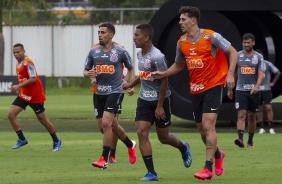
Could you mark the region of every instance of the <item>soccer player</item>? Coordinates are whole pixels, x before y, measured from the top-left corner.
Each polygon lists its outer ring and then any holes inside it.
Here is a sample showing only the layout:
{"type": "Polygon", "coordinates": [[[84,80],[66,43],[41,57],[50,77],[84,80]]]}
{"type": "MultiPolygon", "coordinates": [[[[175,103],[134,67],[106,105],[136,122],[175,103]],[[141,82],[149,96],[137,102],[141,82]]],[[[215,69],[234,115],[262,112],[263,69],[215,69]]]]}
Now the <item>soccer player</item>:
{"type": "Polygon", "coordinates": [[[113,43],[112,39],[115,34],[115,28],[113,24],[108,23],[104,23],[99,26],[98,36],[100,45],[91,49],[86,59],[85,63],[84,76],[88,76],[96,86],[96,90],[94,106],[95,106],[97,116],[102,117],[103,137],[103,150],[100,158],[92,163],[93,166],[103,169],[106,169],[108,165],[108,159],[113,135],[113,131],[122,142],[127,146],[129,159],[130,163],[133,164],[136,162],[136,142],[129,139],[124,130],[118,123],[115,117],[121,109],[121,106],[124,95],[123,91],[121,87],[123,82],[122,78],[123,72],[122,67],[123,63],[128,70],[129,80],[134,79],[134,75],[133,62],[128,52],[120,46],[113,43]]]}
{"type": "Polygon", "coordinates": [[[237,57],[237,52],[231,44],[231,43],[224,38],[218,33],[211,30],[199,28],[198,24],[200,20],[200,10],[196,7],[184,6],[179,9],[180,17],[179,25],[181,29],[185,34],[181,36],[177,43],[175,63],[170,68],[165,71],[158,71],[151,73],[151,78],[152,80],[170,76],[175,74],[181,71],[186,63],[190,77],[190,91],[193,108],[193,112],[196,124],[201,136],[202,140],[206,147],[206,157],[205,166],[199,172],[194,174],[194,177],[203,180],[212,178],[213,174],[213,162],[215,162],[215,175],[220,176],[223,171],[223,164],[224,152],[217,147],[217,137],[215,128],[217,116],[222,103],[223,85],[227,86],[229,91],[234,88],[234,73],[237,57]],[[228,69],[228,65],[223,51],[227,54],[229,54],[229,72],[228,69]]]}
{"type": "MultiPolygon", "coordinates": [[[[271,134],[275,134],[274,128],[273,125],[273,119],[272,100],[272,93],[271,88],[275,85],[279,78],[281,74],[280,70],[273,64],[270,62],[266,60],[264,60],[265,68],[265,78],[263,79],[259,89],[260,96],[259,107],[259,111],[257,112],[257,116],[259,128],[259,134],[261,134],[265,133],[264,127],[263,114],[263,105],[265,106],[267,114],[267,118],[269,127],[269,133],[271,134]],[[274,74],[274,77],[272,81],[271,80],[271,74],[274,74]]],[[[256,49],[256,51],[263,55],[263,50],[260,49],[256,49]]]]}
{"type": "Polygon", "coordinates": [[[140,83],[141,83],[141,86],[138,99],[135,120],[135,124],[136,124],[140,150],[143,160],[148,171],[146,175],[140,181],[158,181],[158,177],[153,164],[152,147],[149,138],[150,127],[155,123],[156,125],[156,129],[159,141],[163,144],[168,144],[178,149],[181,153],[185,168],[186,167],[190,167],[192,160],[188,143],[183,143],[173,134],[169,132],[169,127],[171,124],[171,97],[170,99],[171,92],[168,87],[168,82],[167,77],[157,80],[151,81],[148,77],[152,71],[163,71],[167,69],[167,66],[165,57],[157,48],[152,45],[152,41],[154,34],[153,28],[148,24],[141,24],[136,27],[133,39],[137,48],[142,48],[137,54],[139,72],[139,76],[129,84],[127,83],[123,84],[123,88],[126,89],[131,88],[140,83]]]}
{"type": "Polygon", "coordinates": [[[245,124],[246,116],[248,116],[248,137],[247,148],[253,148],[253,138],[256,128],[256,113],[259,109],[259,95],[258,91],[262,81],[265,75],[264,72],[265,69],[263,56],[257,52],[253,50],[255,43],[255,36],[251,33],[247,33],[243,35],[242,47],[243,45],[243,50],[238,52],[237,69],[237,82],[235,94],[235,107],[237,111],[237,130],[238,138],[233,142],[242,149],[244,147],[243,136],[245,128],[245,124]]]}
{"type": "Polygon", "coordinates": [[[17,116],[21,111],[26,109],[27,105],[31,107],[35,113],[37,118],[41,124],[45,127],[50,134],[53,140],[53,147],[52,151],[54,152],[59,151],[61,144],[61,140],[57,136],[54,128],[51,122],[47,119],[44,104],[44,102],[46,99],[42,85],[41,81],[38,75],[33,62],[30,58],[25,55],[25,51],[24,46],[20,43],[18,43],[13,46],[13,53],[16,60],[17,60],[16,71],[19,83],[19,84],[11,86],[11,91],[14,91],[18,93],[17,97],[11,105],[7,116],[14,130],[17,134],[19,139],[16,144],[11,149],[17,149],[29,143],[28,142],[24,135],[19,122],[17,116]]]}

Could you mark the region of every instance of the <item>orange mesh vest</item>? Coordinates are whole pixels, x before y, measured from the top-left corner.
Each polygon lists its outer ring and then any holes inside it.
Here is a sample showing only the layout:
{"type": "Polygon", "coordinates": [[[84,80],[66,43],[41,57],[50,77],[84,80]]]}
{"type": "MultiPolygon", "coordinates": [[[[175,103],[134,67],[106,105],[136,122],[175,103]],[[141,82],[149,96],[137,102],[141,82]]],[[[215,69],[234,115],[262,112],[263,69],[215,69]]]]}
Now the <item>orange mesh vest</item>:
{"type": "MultiPolygon", "coordinates": [[[[46,99],[45,95],[44,94],[44,89],[43,89],[41,81],[37,73],[36,74],[36,82],[33,83],[27,86],[21,87],[19,92],[18,95],[21,99],[30,103],[41,103],[45,101],[46,99]]],[[[28,70],[28,66],[31,62],[33,65],[33,61],[29,58],[25,58],[25,59],[19,67],[17,64],[16,69],[16,71],[19,83],[23,83],[25,81],[29,79],[28,70]]]]}
{"type": "Polygon", "coordinates": [[[211,38],[214,31],[210,30],[203,29],[203,33],[197,43],[193,44],[188,41],[188,35],[187,33],[181,36],[179,40],[179,44],[180,50],[186,58],[186,63],[190,76],[190,94],[197,94],[216,86],[224,84],[227,74],[228,70],[228,66],[227,61],[225,55],[223,51],[219,49],[217,49],[216,57],[213,57],[211,50],[211,38]]]}
{"type": "MultiPolygon", "coordinates": [[[[92,85],[92,93],[95,94],[96,92],[96,85],[92,85]]],[[[90,47],[93,48],[97,46],[100,46],[100,43],[95,43],[97,44],[94,44],[90,47]]],[[[117,45],[121,45],[119,43],[115,42],[113,42],[113,44],[117,45]]],[[[124,69],[124,65],[122,65],[122,71],[124,69]]],[[[123,48],[124,48],[124,46],[120,46],[123,48]]],[[[124,78],[124,75],[121,77],[124,78]]]]}

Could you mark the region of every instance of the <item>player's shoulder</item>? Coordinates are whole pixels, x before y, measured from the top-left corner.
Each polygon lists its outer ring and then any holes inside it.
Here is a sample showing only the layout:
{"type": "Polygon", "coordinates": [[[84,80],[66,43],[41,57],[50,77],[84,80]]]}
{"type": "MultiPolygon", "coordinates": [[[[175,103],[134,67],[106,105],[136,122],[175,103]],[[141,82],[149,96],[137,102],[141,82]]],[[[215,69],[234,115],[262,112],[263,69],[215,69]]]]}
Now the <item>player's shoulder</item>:
{"type": "Polygon", "coordinates": [[[163,58],[164,56],[164,54],[157,48],[153,46],[152,47],[152,48],[150,52],[151,52],[151,56],[154,58],[163,58]]]}
{"type": "Polygon", "coordinates": [[[100,43],[96,43],[92,45],[91,48],[99,47],[100,45],[100,43]]]}
{"type": "Polygon", "coordinates": [[[114,45],[118,47],[120,47],[124,49],[125,47],[117,42],[113,42],[114,45]]]}
{"type": "Polygon", "coordinates": [[[27,57],[25,57],[24,62],[27,63],[33,63],[33,60],[31,58],[27,57]]]}

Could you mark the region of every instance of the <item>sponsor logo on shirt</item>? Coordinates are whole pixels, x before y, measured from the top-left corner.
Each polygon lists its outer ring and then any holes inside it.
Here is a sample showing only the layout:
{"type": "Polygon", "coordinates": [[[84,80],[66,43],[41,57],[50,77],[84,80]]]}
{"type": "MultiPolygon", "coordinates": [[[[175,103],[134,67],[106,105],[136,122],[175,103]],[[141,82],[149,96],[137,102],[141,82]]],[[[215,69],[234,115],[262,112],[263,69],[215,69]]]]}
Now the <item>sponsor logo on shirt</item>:
{"type": "Polygon", "coordinates": [[[152,91],[146,90],[148,91],[144,90],[142,94],[145,98],[157,98],[157,92],[153,90],[152,91]]]}
{"type": "Polygon", "coordinates": [[[203,90],[204,89],[204,85],[202,84],[195,84],[191,83],[190,85],[192,86],[190,88],[192,92],[193,90],[194,92],[203,90]]]}
{"type": "Polygon", "coordinates": [[[148,78],[150,74],[150,73],[148,70],[147,72],[143,71],[139,71],[139,76],[141,80],[150,80],[148,78]]]}
{"type": "Polygon", "coordinates": [[[242,85],[243,89],[248,90],[250,90],[254,88],[254,84],[244,84],[242,85]]]}
{"type": "Polygon", "coordinates": [[[97,90],[97,91],[102,92],[112,92],[112,86],[108,85],[98,85],[96,86],[97,90]]]}
{"type": "Polygon", "coordinates": [[[96,65],[96,72],[99,73],[106,73],[113,74],[115,71],[114,65],[96,65]]]}
{"type": "Polygon", "coordinates": [[[204,64],[201,59],[186,59],[186,63],[189,70],[191,69],[202,68],[204,67],[204,64]]]}
{"type": "Polygon", "coordinates": [[[241,67],[241,74],[255,74],[256,70],[255,68],[251,67],[241,67]]]}

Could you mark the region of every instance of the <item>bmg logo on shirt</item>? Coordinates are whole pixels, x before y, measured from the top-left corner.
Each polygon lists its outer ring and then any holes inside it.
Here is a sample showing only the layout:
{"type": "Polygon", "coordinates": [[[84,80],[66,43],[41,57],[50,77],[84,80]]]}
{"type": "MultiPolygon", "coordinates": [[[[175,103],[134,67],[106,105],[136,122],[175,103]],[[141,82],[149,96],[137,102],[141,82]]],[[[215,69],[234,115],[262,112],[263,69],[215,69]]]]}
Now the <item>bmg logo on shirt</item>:
{"type": "Polygon", "coordinates": [[[241,74],[255,74],[256,70],[255,68],[251,67],[241,67],[241,74]]]}
{"type": "Polygon", "coordinates": [[[96,68],[96,72],[99,73],[106,73],[113,74],[115,71],[114,65],[97,65],[96,68]]]}
{"type": "Polygon", "coordinates": [[[191,59],[186,59],[186,63],[189,70],[191,69],[202,68],[204,67],[204,64],[201,59],[193,59],[189,60],[191,59]]]}

